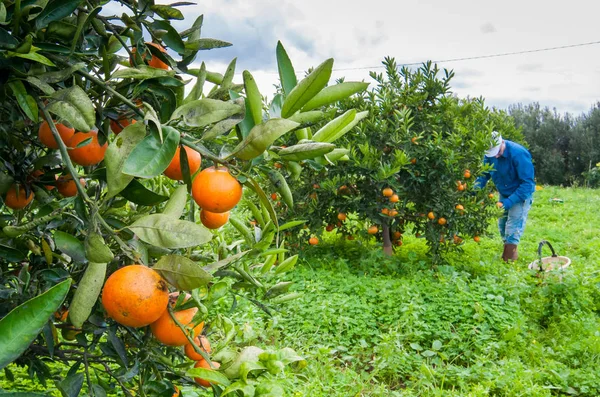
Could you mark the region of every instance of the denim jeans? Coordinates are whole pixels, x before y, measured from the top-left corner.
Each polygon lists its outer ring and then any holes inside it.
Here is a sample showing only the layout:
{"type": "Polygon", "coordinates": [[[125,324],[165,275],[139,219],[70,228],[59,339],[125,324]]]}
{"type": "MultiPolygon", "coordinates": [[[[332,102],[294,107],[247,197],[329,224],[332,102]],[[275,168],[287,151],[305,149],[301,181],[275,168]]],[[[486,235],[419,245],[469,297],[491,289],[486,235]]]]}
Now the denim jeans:
{"type": "MultiPolygon", "coordinates": [[[[498,225],[501,236],[505,244],[519,244],[520,238],[524,231],[529,210],[533,202],[533,198],[529,198],[523,202],[515,203],[509,210],[505,210],[503,216],[498,221],[498,225]]],[[[504,200],[506,197],[500,195],[500,200],[504,200]]]]}

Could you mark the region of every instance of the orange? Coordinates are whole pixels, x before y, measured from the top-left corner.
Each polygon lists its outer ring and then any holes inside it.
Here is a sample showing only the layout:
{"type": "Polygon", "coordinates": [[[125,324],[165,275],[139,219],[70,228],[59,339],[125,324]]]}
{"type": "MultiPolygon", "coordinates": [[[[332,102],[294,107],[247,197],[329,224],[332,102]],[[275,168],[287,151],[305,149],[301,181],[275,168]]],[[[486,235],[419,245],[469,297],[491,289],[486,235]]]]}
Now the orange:
{"type": "Polygon", "coordinates": [[[70,310],[62,308],[60,309],[54,313],[54,317],[56,321],[64,322],[67,320],[69,311],[70,310]]]}
{"type": "Polygon", "coordinates": [[[443,218],[439,218],[438,223],[439,224],[441,225],[445,225],[447,223],[446,219],[442,217],[443,218]]]}
{"type": "Polygon", "coordinates": [[[394,193],[392,189],[390,188],[384,188],[382,191],[383,196],[387,197],[391,197],[394,193]]]}
{"type": "MultiPolygon", "coordinates": [[[[185,334],[173,320],[167,309],[162,314],[157,320],[150,324],[151,331],[157,340],[166,345],[171,346],[182,346],[188,343],[188,340],[185,334]]],[[[191,308],[177,311],[173,313],[175,318],[184,326],[189,327],[194,325],[192,321],[198,310],[195,306],[191,308]]],[[[193,333],[190,337],[194,338],[200,334],[204,326],[204,321],[193,327],[193,333]]],[[[179,294],[176,292],[169,295],[171,302],[170,304],[174,304],[179,294]]]]}
{"type": "MultiPolygon", "coordinates": [[[[212,349],[210,343],[207,338],[203,335],[199,336],[194,339],[195,343],[200,349],[208,354],[212,353],[212,349]]],[[[190,359],[195,361],[197,360],[201,360],[204,358],[200,354],[195,351],[192,345],[189,343],[185,345],[184,350],[185,355],[190,359]]]]}
{"type": "Polygon", "coordinates": [[[501,202],[497,202],[496,205],[498,208],[503,208],[503,203],[501,202]]]}
{"type": "Polygon", "coordinates": [[[309,240],[309,244],[312,245],[317,245],[319,242],[318,238],[314,237],[311,237],[309,240]]]}
{"type": "Polygon", "coordinates": [[[491,199],[495,198],[494,197],[494,194],[493,193],[489,193],[488,197],[491,199]]]}
{"type": "Polygon", "coordinates": [[[192,195],[197,204],[202,208],[211,212],[220,213],[229,211],[239,202],[242,196],[242,187],[235,177],[234,178],[224,166],[217,169],[214,167],[209,167],[197,174],[193,181],[192,188],[192,195]]]}
{"type": "MultiPolygon", "coordinates": [[[[178,146],[174,155],[167,169],[163,172],[165,176],[173,180],[183,180],[183,177],[180,160],[180,147],[178,146]]],[[[201,155],[196,151],[186,146],[184,146],[187,157],[190,175],[194,175],[200,168],[201,162],[201,155]]]]}
{"type": "MultiPolygon", "coordinates": [[[[197,361],[193,368],[198,368],[213,369],[209,363],[206,360],[202,359],[198,361],[197,361]]],[[[195,377],[194,380],[196,383],[202,386],[207,388],[211,385],[209,381],[204,379],[195,377]]],[[[220,364],[217,362],[212,362],[212,366],[216,369],[220,368],[220,364]]]]}
{"type": "Polygon", "coordinates": [[[387,208],[383,208],[381,211],[382,214],[385,215],[389,215],[389,209],[387,208]]]}
{"type": "Polygon", "coordinates": [[[180,391],[178,387],[176,386],[174,386],[175,391],[172,396],[173,397],[179,397],[180,395],[180,391]]]}
{"type": "MultiPolygon", "coordinates": [[[[78,192],[76,184],[71,175],[65,175],[58,178],[56,185],[58,192],[65,197],[72,197],[76,196],[78,192]]],[[[80,178],[80,182],[84,187],[86,183],[84,179],[80,178]]]]}
{"type": "Polygon", "coordinates": [[[334,229],[334,225],[330,224],[329,223],[326,227],[326,231],[329,232],[330,232],[334,229]]]}
{"type": "Polygon", "coordinates": [[[465,179],[469,179],[471,177],[471,173],[470,170],[466,169],[468,170],[465,170],[463,175],[465,179]]]}
{"type": "Polygon", "coordinates": [[[373,235],[378,233],[378,231],[379,231],[377,226],[373,225],[374,226],[369,227],[367,231],[369,233],[367,234],[373,235]]]}
{"type": "Polygon", "coordinates": [[[400,239],[400,238],[402,235],[402,233],[398,231],[395,231],[392,236],[393,239],[396,240],[400,239]]]}
{"type": "Polygon", "coordinates": [[[435,214],[433,212],[429,212],[427,215],[427,216],[430,220],[434,220],[435,218],[435,214]]]}
{"type": "Polygon", "coordinates": [[[456,205],[455,207],[457,210],[462,211],[464,210],[464,206],[460,204],[456,205]]]}
{"type": "MultiPolygon", "coordinates": [[[[38,132],[38,137],[41,143],[49,148],[54,149],[58,149],[59,146],[53,135],[49,125],[47,121],[41,122],[38,132]]],[[[67,144],[74,134],[75,130],[66,126],[62,124],[54,122],[57,130],[63,142],[67,144]]]]}
{"type": "Polygon", "coordinates": [[[414,144],[418,144],[417,139],[418,141],[418,137],[413,137],[412,139],[411,137],[411,142],[414,144]]]}
{"type": "Polygon", "coordinates": [[[473,239],[475,242],[479,243],[480,241],[480,237],[478,236],[474,236],[473,239]]]}
{"type": "Polygon", "coordinates": [[[278,162],[276,162],[275,164],[274,162],[274,167],[278,169],[281,169],[282,168],[282,164],[278,162]]]}
{"type": "Polygon", "coordinates": [[[389,198],[390,202],[395,203],[399,201],[399,196],[396,194],[394,194],[389,198]]]}
{"type": "Polygon", "coordinates": [[[389,215],[390,217],[394,217],[398,215],[398,211],[394,209],[390,209],[392,210],[389,210],[389,215]]]}
{"type": "Polygon", "coordinates": [[[278,197],[277,193],[272,193],[270,196],[273,201],[274,199],[274,201],[278,199],[278,197]]]}
{"type": "Polygon", "coordinates": [[[349,190],[347,186],[346,185],[342,185],[338,190],[340,194],[349,194],[349,190]]]}
{"type": "Polygon", "coordinates": [[[466,186],[461,183],[463,182],[459,181],[457,183],[457,187],[458,191],[464,191],[466,186]]]}
{"type": "Polygon", "coordinates": [[[102,303],[108,315],[120,324],[132,327],[143,327],[156,321],[166,310],[169,299],[167,282],[157,272],[145,266],[139,265],[130,265],[122,268],[113,273],[107,280],[104,286],[102,294],[102,303]]]}
{"type": "Polygon", "coordinates": [[[321,186],[317,184],[313,184],[313,188],[315,189],[319,189],[320,187],[321,186]]]}
{"type": "Polygon", "coordinates": [[[209,229],[217,229],[226,224],[229,218],[229,212],[219,213],[215,213],[202,209],[200,212],[200,219],[202,224],[209,229]]]}
{"type": "MultiPolygon", "coordinates": [[[[151,59],[148,63],[148,66],[161,69],[168,70],[169,66],[157,57],[153,55],[152,55],[151,59]]],[[[162,52],[165,53],[167,52],[165,48],[160,45],[156,43],[150,42],[145,42],[146,45],[149,45],[154,47],[158,49],[162,52]]],[[[137,50],[134,46],[131,51],[133,55],[134,54],[135,54],[137,50]]],[[[132,61],[130,59],[130,65],[132,65],[132,61]]]]}
{"type": "Polygon", "coordinates": [[[86,133],[82,132],[76,132],[68,143],[69,148],[68,151],[69,156],[73,162],[82,166],[91,166],[100,163],[103,159],[108,146],[108,142],[106,142],[101,147],[98,140],[98,131],[91,131],[86,133]],[[84,146],[78,148],[77,145],[89,138],[93,138],[90,142],[84,146]]]}
{"type": "Polygon", "coordinates": [[[415,158],[413,158],[410,160],[411,164],[415,165],[417,163],[417,159],[415,158]]]}
{"type": "Polygon", "coordinates": [[[454,243],[456,244],[460,244],[463,240],[458,235],[454,235],[453,238],[454,243]]]}
{"type": "MultiPolygon", "coordinates": [[[[34,182],[38,181],[43,178],[44,173],[42,170],[38,169],[33,171],[30,175],[29,181],[33,181],[34,182]]],[[[45,185],[46,190],[51,190],[55,189],[55,186],[51,185],[45,185]]],[[[53,179],[57,180],[59,176],[55,174],[53,179]]]]}
{"type": "Polygon", "coordinates": [[[341,221],[345,221],[347,218],[346,214],[340,212],[339,214],[338,212],[337,219],[341,221]]]}
{"type": "Polygon", "coordinates": [[[29,195],[26,195],[25,189],[21,186],[18,191],[18,196],[17,194],[16,185],[12,185],[6,193],[5,202],[4,202],[6,206],[14,210],[19,210],[24,208],[32,201],[34,197],[33,193],[29,190],[29,195]]]}
{"type": "Polygon", "coordinates": [[[120,117],[116,120],[111,119],[110,122],[110,127],[114,134],[117,135],[125,128],[128,126],[137,122],[137,120],[133,119],[129,119],[125,117],[120,117]]]}

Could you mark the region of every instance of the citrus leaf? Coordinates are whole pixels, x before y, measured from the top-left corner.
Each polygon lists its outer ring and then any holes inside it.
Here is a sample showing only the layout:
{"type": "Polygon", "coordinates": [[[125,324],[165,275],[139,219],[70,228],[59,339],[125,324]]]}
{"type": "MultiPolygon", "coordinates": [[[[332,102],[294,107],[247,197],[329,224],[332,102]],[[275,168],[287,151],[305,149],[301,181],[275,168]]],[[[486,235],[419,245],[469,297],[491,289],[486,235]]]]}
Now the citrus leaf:
{"type": "Polygon", "coordinates": [[[245,382],[241,381],[237,381],[226,388],[221,395],[223,397],[230,394],[234,392],[241,391],[244,397],[245,396],[254,396],[255,394],[255,390],[254,386],[245,382]]]}
{"type": "Polygon", "coordinates": [[[187,376],[196,377],[209,381],[210,383],[224,385],[222,386],[227,386],[231,383],[227,377],[221,373],[217,371],[209,369],[201,368],[194,368],[187,371],[186,374],[187,376]]]}
{"type": "Polygon", "coordinates": [[[71,257],[73,261],[80,262],[86,262],[84,244],[73,236],[67,233],[60,231],[55,231],[54,235],[54,239],[56,247],[59,250],[71,257]]]}
{"type": "Polygon", "coordinates": [[[173,217],[175,219],[179,219],[184,211],[187,201],[187,188],[184,184],[175,189],[168,201],[162,213],[169,216],[173,217]]]}
{"type": "Polygon", "coordinates": [[[183,123],[192,127],[203,127],[218,122],[243,111],[243,108],[235,103],[222,101],[214,99],[205,98],[189,102],[181,106],[174,111],[171,120],[182,118],[183,123]]]}
{"type": "Polygon", "coordinates": [[[123,173],[144,178],[152,178],[162,173],[168,166],[172,160],[180,140],[180,132],[171,127],[167,126],[162,126],[163,138],[163,143],[153,134],[146,136],[131,152],[129,156],[124,163],[122,171],[123,173]]]}
{"type": "Polygon", "coordinates": [[[334,137],[354,120],[356,116],[356,109],[350,109],[341,115],[332,120],[316,132],[313,136],[312,140],[319,142],[332,142],[334,137]]]}
{"type": "Polygon", "coordinates": [[[0,245],[0,257],[10,263],[18,262],[26,258],[26,255],[20,251],[14,248],[2,245],[0,245]]]}
{"type": "Polygon", "coordinates": [[[139,80],[143,80],[164,77],[172,76],[176,72],[150,67],[145,65],[141,65],[136,68],[125,68],[118,70],[113,74],[111,75],[111,79],[125,79],[129,78],[139,80]]]}
{"type": "Polygon", "coordinates": [[[208,229],[189,221],[173,219],[171,216],[162,214],[152,214],[140,218],[127,228],[133,231],[142,241],[159,247],[172,249],[192,247],[204,244],[211,240],[213,235],[208,229]]]}
{"type": "Polygon", "coordinates": [[[16,99],[20,107],[30,120],[37,122],[38,120],[38,107],[36,102],[34,98],[28,94],[24,85],[21,80],[17,80],[11,82],[8,84],[11,88],[16,99]]]}
{"type": "Polygon", "coordinates": [[[179,290],[189,291],[207,285],[213,278],[211,274],[207,272],[199,265],[193,261],[185,257],[178,255],[164,255],[152,269],[158,272],[173,286],[179,290]]]}
{"type": "Polygon", "coordinates": [[[95,108],[92,102],[80,86],[74,86],[69,88],[55,92],[51,97],[56,100],[50,103],[47,108],[48,111],[55,114],[61,118],[68,121],[71,126],[77,130],[85,132],[91,131],[94,127],[96,119],[95,108]]]}
{"type": "Polygon", "coordinates": [[[5,367],[21,355],[35,339],[49,319],[52,314],[60,307],[68,292],[71,284],[71,279],[67,279],[34,298],[30,299],[13,310],[0,320],[0,369],[5,367]]]}
{"type": "Polygon", "coordinates": [[[125,189],[120,192],[120,195],[126,199],[136,204],[149,206],[153,206],[168,200],[168,196],[159,195],[148,189],[144,186],[138,181],[134,179],[129,184],[125,189]]]}
{"type": "Polygon", "coordinates": [[[271,119],[262,124],[257,125],[252,129],[247,137],[236,146],[228,157],[236,157],[245,160],[250,160],[260,155],[280,137],[286,133],[296,128],[299,124],[290,120],[284,119],[271,119]]]}
{"type": "Polygon", "coordinates": [[[166,34],[161,35],[161,38],[167,46],[175,51],[180,54],[183,54],[185,51],[185,46],[179,34],[171,24],[165,21],[156,20],[149,25],[155,30],[161,30],[166,32],[166,34]]]}
{"type": "MultiPolygon", "coordinates": [[[[28,52],[30,53],[19,54],[21,53],[14,54],[14,56],[26,59],[43,64],[43,65],[52,66],[52,67],[56,66],[54,63],[44,56],[35,52],[28,52]]],[[[36,47],[31,48],[36,50],[36,47]]]]}
{"type": "Polygon", "coordinates": [[[278,69],[281,85],[283,89],[284,95],[288,95],[293,89],[297,85],[297,80],[293,66],[289,57],[281,42],[278,41],[276,49],[276,54],[278,69]]]}
{"type": "Polygon", "coordinates": [[[333,144],[321,142],[314,142],[310,143],[306,143],[294,145],[285,148],[278,152],[279,157],[283,160],[292,161],[299,161],[307,159],[311,159],[331,152],[335,149],[335,145],[333,144]]]}
{"type": "Polygon", "coordinates": [[[280,226],[279,230],[280,232],[297,226],[305,224],[308,221],[304,220],[295,220],[297,221],[292,221],[288,222],[281,226],[280,226]]]}
{"type": "Polygon", "coordinates": [[[134,177],[122,172],[125,163],[127,159],[136,146],[144,139],[146,132],[146,128],[143,122],[137,122],[126,127],[109,145],[105,154],[105,160],[108,190],[106,198],[110,198],[115,196],[128,186],[134,177]]]}
{"type": "Polygon", "coordinates": [[[167,5],[160,5],[156,4],[150,6],[150,9],[155,12],[164,19],[170,19],[183,20],[184,18],[183,14],[177,9],[167,5]]]}
{"type": "Polygon", "coordinates": [[[45,27],[49,24],[54,21],[58,21],[72,14],[77,7],[84,0],[56,0],[54,1],[50,1],[46,6],[43,11],[39,14],[35,20],[36,29],[40,30],[45,27]]]}
{"type": "Polygon", "coordinates": [[[249,252],[250,251],[244,251],[237,254],[229,256],[226,258],[220,261],[212,263],[203,267],[203,269],[207,272],[213,273],[219,269],[226,266],[235,261],[241,258],[249,252]]]}
{"type": "Polygon", "coordinates": [[[329,142],[333,142],[338,139],[340,138],[348,132],[353,128],[363,119],[368,116],[368,111],[363,111],[357,113],[353,121],[337,132],[337,134],[330,139],[329,142]]]}
{"type": "Polygon", "coordinates": [[[203,91],[204,84],[206,80],[206,67],[204,62],[202,62],[201,66],[196,76],[196,82],[194,86],[191,91],[184,100],[183,103],[186,104],[192,101],[200,99],[202,95],[203,91]]]}
{"type": "Polygon", "coordinates": [[[343,82],[335,85],[326,87],[313,97],[300,111],[304,112],[323,106],[337,102],[359,92],[366,90],[370,83],[360,82],[343,82]]]}
{"type": "Polygon", "coordinates": [[[209,50],[217,48],[222,48],[232,46],[232,43],[216,39],[208,38],[202,38],[200,39],[186,42],[185,46],[186,50],[196,51],[203,50],[209,50]]]}
{"type": "Polygon", "coordinates": [[[252,127],[262,122],[262,98],[255,80],[249,71],[244,70],[243,75],[245,94],[246,92],[246,99],[245,103],[246,107],[246,115],[250,116],[253,123],[252,127]]]}
{"type": "Polygon", "coordinates": [[[305,78],[297,84],[287,96],[284,101],[281,113],[282,117],[286,118],[292,115],[301,108],[326,86],[331,76],[333,64],[333,60],[331,57],[316,68],[305,78]]]}

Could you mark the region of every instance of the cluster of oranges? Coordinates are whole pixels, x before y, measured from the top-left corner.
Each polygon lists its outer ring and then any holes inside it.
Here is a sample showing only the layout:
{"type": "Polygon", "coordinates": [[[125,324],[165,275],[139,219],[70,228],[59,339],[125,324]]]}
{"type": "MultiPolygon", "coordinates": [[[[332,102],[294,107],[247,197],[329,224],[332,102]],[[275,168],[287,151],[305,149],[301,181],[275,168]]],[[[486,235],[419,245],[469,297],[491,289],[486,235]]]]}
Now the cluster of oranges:
{"type": "MultiPolygon", "coordinates": [[[[196,361],[195,367],[210,368],[219,368],[219,363],[214,362],[208,363],[195,349],[189,342],[188,336],[192,339],[197,346],[207,354],[211,354],[211,346],[209,341],[202,333],[205,323],[194,324],[194,318],[199,310],[195,307],[189,308],[173,312],[172,309],[179,297],[179,292],[169,293],[167,283],[158,272],[141,265],[130,265],[117,270],[107,279],[102,292],[102,303],[107,315],[122,325],[135,328],[149,326],[154,337],[163,344],[169,346],[184,346],[185,355],[192,360],[196,361]],[[176,321],[186,328],[188,335],[177,325],[176,321]]],[[[195,378],[196,383],[208,388],[211,384],[203,379],[195,378]]],[[[186,294],[184,302],[191,297],[186,294]]]]}

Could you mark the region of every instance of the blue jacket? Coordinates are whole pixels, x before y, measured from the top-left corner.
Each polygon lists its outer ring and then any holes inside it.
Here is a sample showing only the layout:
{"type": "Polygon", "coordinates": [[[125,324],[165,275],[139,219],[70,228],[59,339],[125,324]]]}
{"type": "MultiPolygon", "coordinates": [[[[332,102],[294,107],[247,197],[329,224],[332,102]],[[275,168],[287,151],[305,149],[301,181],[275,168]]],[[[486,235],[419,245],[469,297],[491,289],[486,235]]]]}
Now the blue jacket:
{"type": "Polygon", "coordinates": [[[535,190],[534,169],[531,156],[528,150],[522,146],[514,142],[508,140],[504,140],[506,145],[504,152],[499,158],[489,157],[484,157],[484,164],[488,164],[492,165],[494,169],[480,177],[476,181],[475,185],[483,188],[491,178],[501,195],[506,198],[502,200],[504,208],[508,210],[516,203],[522,202],[532,197],[535,190]]]}

